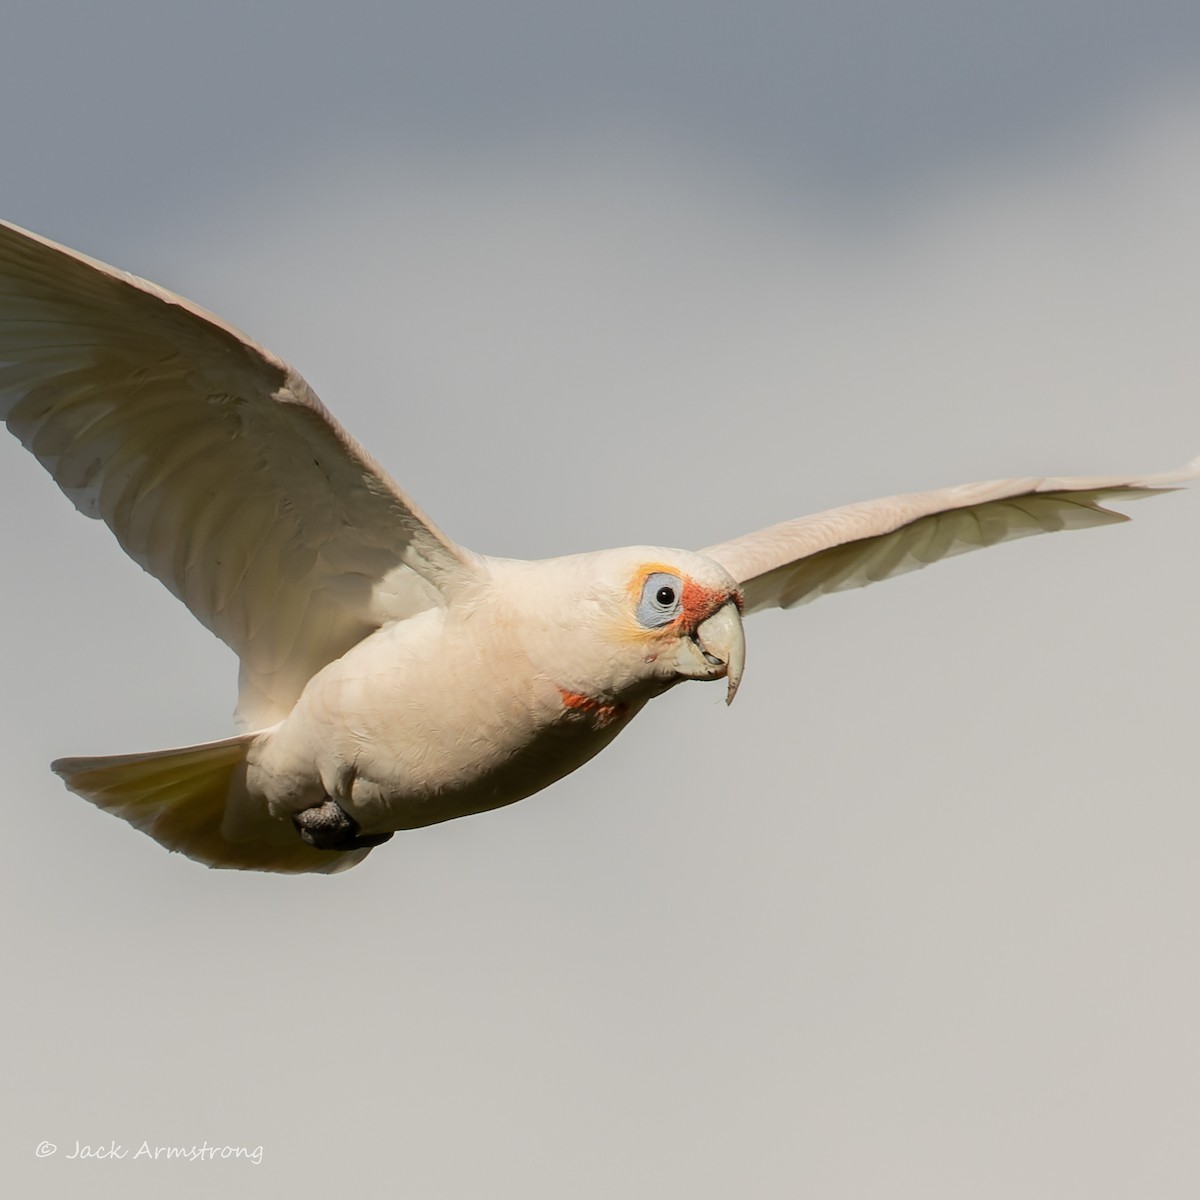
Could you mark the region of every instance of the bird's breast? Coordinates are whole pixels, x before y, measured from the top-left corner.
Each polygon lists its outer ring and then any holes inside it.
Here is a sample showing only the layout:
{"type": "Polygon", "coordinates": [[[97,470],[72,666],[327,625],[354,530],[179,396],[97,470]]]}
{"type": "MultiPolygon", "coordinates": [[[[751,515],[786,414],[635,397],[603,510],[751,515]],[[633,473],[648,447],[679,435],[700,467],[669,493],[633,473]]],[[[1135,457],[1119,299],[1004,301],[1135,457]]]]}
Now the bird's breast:
{"type": "Polygon", "coordinates": [[[512,643],[490,641],[466,624],[432,612],[377,632],[314,677],[287,719],[268,733],[252,757],[248,782],[281,817],[333,797],[368,832],[418,827],[508,804],[537,792],[583,764],[611,741],[641,706],[610,702],[558,686],[512,643]]]}

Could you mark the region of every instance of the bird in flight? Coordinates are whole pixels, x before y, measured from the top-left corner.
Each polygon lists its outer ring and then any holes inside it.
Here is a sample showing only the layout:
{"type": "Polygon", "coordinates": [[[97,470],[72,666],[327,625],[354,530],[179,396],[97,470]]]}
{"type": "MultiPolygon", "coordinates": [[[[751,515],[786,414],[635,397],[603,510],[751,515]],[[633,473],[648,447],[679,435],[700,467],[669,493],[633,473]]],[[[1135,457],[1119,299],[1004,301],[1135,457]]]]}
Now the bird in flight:
{"type": "Polygon", "coordinates": [[[731,702],[744,674],[743,617],[895,576],[958,553],[1037,533],[1126,521],[1103,503],[1151,494],[1197,474],[1197,466],[1146,478],[1015,478],[890,497],[788,521],[696,552],[643,545],[530,562],[472,553],[446,536],[329,413],[298,372],[215,316],[155,285],[0,221],[0,416],[80,511],[107,524],[127,554],[162,583],[240,657],[238,733],[221,741],[147,753],[59,759],[52,765],[69,789],[175,850],[212,867],[329,874],[355,865],[394,833],[507,805],[553,784],[605,748],[648,701],[686,680],[723,680],[731,702]]]}

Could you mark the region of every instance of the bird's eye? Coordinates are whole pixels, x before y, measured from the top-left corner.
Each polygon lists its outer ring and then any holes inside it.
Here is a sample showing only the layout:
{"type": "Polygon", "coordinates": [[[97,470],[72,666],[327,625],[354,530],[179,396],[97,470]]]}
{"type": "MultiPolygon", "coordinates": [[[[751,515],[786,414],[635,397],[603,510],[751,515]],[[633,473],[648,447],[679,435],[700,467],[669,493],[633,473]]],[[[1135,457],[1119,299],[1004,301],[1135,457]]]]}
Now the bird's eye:
{"type": "Polygon", "coordinates": [[[648,628],[660,628],[672,622],[679,614],[681,607],[682,581],[676,576],[662,572],[652,572],[644,581],[637,610],[638,620],[648,628]]]}

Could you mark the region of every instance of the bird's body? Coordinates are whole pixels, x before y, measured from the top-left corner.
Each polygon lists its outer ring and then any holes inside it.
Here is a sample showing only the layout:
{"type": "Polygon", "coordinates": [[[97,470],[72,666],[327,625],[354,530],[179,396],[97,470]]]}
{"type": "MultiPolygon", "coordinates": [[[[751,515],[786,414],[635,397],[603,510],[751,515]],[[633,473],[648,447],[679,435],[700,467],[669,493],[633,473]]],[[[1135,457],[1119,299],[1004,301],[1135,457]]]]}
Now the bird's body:
{"type": "Polygon", "coordinates": [[[725,679],[730,701],[743,674],[743,615],[886,578],[954,554],[1029,534],[1123,521],[1099,502],[1148,494],[1196,473],[1194,468],[1151,478],[1012,479],[894,497],[790,521],[701,551],[636,546],[537,562],[489,558],[466,550],[443,534],[333,419],[296,371],[211,315],[164,290],[0,222],[0,415],[82,511],[107,523],[129,555],[157,577],[240,656],[239,735],[222,741],[142,754],[60,760],[53,765],[72,789],[165,844],[211,866],[327,874],[353,865],[393,833],[506,805],[548,787],[605,748],[649,700],[682,681],[725,679]]]}
{"type": "MultiPolygon", "coordinates": [[[[637,564],[683,553],[646,548],[531,563],[482,559],[476,593],[452,609],[436,608],[379,629],[315,675],[285,720],[261,734],[249,750],[246,786],[255,812],[261,799],[273,816],[291,817],[331,796],[367,835],[417,827],[506,805],[539,791],[580,766],[609,744],[650,698],[676,681],[645,674],[641,643],[613,646],[605,613],[607,568],[615,557],[627,560],[630,575],[637,564]],[[619,651],[631,650],[623,670],[619,651]]],[[[714,564],[702,564],[713,575],[721,570],[714,564]]]]}

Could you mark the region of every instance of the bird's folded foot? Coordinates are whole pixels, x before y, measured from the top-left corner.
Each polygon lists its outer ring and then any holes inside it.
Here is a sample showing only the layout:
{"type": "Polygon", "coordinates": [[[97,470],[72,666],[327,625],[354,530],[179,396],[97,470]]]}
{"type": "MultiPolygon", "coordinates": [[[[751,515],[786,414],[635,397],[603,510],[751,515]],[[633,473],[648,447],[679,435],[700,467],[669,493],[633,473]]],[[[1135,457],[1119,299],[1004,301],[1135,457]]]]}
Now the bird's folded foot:
{"type": "Polygon", "coordinates": [[[358,823],[331,798],[326,798],[322,804],[302,811],[292,817],[293,823],[303,841],[319,850],[342,851],[370,848],[386,842],[394,835],[390,832],[361,835],[358,823]]]}

